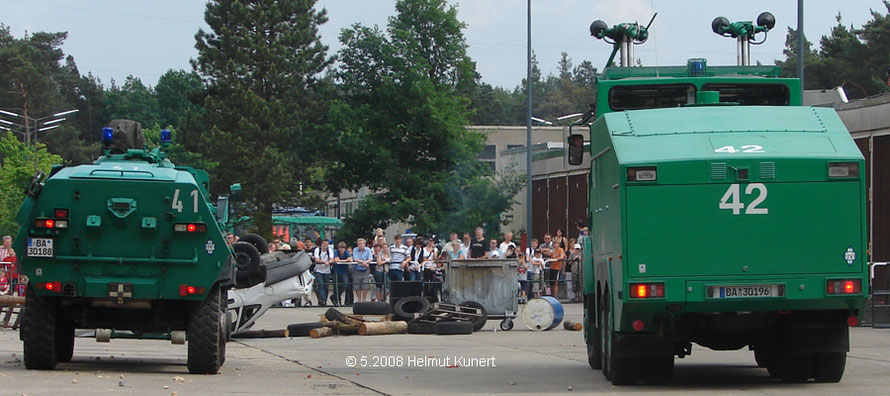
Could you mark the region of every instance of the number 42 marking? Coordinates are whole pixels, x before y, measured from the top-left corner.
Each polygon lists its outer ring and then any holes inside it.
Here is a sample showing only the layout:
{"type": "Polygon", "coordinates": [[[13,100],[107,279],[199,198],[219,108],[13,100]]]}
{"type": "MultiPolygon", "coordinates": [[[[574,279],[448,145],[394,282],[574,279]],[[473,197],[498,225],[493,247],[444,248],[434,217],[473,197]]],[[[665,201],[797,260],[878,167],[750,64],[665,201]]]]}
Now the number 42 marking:
{"type": "Polygon", "coordinates": [[[714,152],[723,153],[764,153],[763,147],[759,145],[743,145],[737,149],[733,146],[726,146],[715,149],[714,152]]]}
{"type": "Polygon", "coordinates": [[[759,194],[750,204],[746,209],[740,198],[740,184],[731,184],[720,200],[719,209],[727,209],[732,210],[733,215],[739,215],[742,209],[745,209],[745,214],[748,215],[768,214],[768,208],[762,208],[758,207],[767,197],[767,187],[761,183],[752,183],[747,185],[745,192],[746,195],[751,195],[756,189],[759,194]]]}

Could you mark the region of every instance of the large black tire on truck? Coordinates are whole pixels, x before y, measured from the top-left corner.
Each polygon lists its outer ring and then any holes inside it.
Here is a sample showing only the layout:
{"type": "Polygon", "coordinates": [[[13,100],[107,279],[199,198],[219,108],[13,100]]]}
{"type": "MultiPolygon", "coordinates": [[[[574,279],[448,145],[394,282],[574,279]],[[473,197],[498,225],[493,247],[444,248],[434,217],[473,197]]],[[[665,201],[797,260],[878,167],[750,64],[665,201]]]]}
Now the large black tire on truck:
{"type": "Polygon", "coordinates": [[[602,370],[602,352],[601,327],[597,325],[597,318],[598,312],[596,311],[595,296],[591,295],[586,299],[585,310],[584,310],[587,328],[584,329],[588,361],[589,366],[593,369],[598,370],[602,370]],[[592,327],[592,335],[587,329],[592,327]]]}
{"type": "Polygon", "coordinates": [[[23,342],[24,362],[26,369],[47,370],[54,370],[58,361],[56,350],[56,327],[58,311],[58,306],[55,300],[49,297],[38,296],[29,283],[26,294],[27,296],[22,314],[20,333],[23,342]]]}
{"type": "Polygon", "coordinates": [[[189,372],[193,374],[217,374],[224,360],[225,348],[224,338],[225,334],[220,317],[222,311],[221,307],[222,299],[220,288],[215,284],[209,291],[207,297],[197,305],[193,307],[188,319],[187,338],[188,354],[187,365],[189,372]]]}
{"type": "Polygon", "coordinates": [[[58,362],[70,362],[73,356],[75,333],[75,329],[73,319],[71,315],[60,312],[56,319],[55,338],[55,351],[58,362]]]}
{"type": "Polygon", "coordinates": [[[816,353],[814,356],[812,371],[813,377],[816,382],[825,383],[834,383],[839,382],[842,378],[845,370],[846,352],[828,352],[824,353],[816,353]]]}

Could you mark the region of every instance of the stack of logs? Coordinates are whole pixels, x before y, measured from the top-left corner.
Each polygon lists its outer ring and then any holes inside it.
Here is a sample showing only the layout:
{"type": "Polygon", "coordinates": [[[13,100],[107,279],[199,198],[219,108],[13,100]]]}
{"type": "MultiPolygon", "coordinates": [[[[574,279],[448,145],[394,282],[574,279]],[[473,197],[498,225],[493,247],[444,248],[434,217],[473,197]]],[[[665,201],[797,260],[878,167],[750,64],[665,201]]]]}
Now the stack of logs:
{"type": "Polygon", "coordinates": [[[402,334],[407,332],[407,322],[403,321],[390,321],[390,315],[383,315],[378,322],[367,319],[362,315],[356,315],[340,314],[337,320],[330,320],[323,314],[320,319],[324,326],[310,331],[310,337],[315,338],[320,338],[335,335],[371,335],[402,334]]]}

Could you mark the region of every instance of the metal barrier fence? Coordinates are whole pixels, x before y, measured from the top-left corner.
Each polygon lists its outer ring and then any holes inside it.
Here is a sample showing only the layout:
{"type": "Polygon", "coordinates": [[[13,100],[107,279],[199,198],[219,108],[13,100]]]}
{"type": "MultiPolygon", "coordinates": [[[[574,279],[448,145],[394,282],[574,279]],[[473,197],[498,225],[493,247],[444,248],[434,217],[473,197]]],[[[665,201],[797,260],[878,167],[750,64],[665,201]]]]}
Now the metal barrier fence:
{"type": "Polygon", "coordinates": [[[866,310],[867,313],[862,317],[863,321],[863,325],[875,328],[890,328],[890,263],[884,262],[878,262],[874,263],[869,263],[869,301],[866,310]]]}

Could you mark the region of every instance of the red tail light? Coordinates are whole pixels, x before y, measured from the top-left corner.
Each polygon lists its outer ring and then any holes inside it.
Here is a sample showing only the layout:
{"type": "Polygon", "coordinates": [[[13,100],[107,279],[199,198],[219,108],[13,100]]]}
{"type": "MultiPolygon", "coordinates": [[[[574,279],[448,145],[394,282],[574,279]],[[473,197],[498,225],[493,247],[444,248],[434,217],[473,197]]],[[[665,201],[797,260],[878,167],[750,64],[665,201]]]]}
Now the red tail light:
{"type": "Polygon", "coordinates": [[[36,287],[39,289],[57,293],[61,292],[61,283],[60,281],[56,281],[54,282],[40,282],[36,283],[36,287]]]}
{"type": "Polygon", "coordinates": [[[852,316],[852,315],[848,317],[847,322],[848,326],[851,327],[855,327],[859,325],[859,320],[856,316],[852,316]]]}
{"type": "Polygon", "coordinates": [[[202,287],[198,287],[186,285],[180,285],[179,292],[180,296],[199,295],[206,293],[206,289],[202,287]]]}
{"type": "Polygon", "coordinates": [[[634,284],[630,284],[630,294],[631,298],[664,298],[664,283],[636,283],[634,284]]]}
{"type": "Polygon", "coordinates": [[[60,209],[58,208],[54,210],[54,217],[56,218],[67,219],[69,215],[69,210],[67,209],[60,209]]]}
{"type": "Polygon", "coordinates": [[[852,294],[861,294],[861,279],[850,279],[848,280],[827,280],[827,294],[833,295],[852,294]]]}
{"type": "Polygon", "coordinates": [[[207,228],[207,225],[202,223],[178,223],[174,225],[174,232],[188,232],[190,233],[195,232],[206,232],[207,228]]]}

